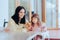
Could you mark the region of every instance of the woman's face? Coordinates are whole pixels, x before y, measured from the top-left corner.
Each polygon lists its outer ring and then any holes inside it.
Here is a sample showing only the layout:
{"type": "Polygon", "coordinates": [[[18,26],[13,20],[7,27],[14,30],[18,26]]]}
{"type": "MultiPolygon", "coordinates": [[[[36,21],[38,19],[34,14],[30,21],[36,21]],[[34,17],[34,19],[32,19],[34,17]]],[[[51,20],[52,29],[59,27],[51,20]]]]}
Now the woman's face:
{"type": "Polygon", "coordinates": [[[33,17],[32,20],[33,23],[36,24],[38,20],[36,17],[33,17]]]}
{"type": "Polygon", "coordinates": [[[22,8],[19,12],[19,18],[23,18],[25,14],[25,10],[23,9],[22,8]]]}

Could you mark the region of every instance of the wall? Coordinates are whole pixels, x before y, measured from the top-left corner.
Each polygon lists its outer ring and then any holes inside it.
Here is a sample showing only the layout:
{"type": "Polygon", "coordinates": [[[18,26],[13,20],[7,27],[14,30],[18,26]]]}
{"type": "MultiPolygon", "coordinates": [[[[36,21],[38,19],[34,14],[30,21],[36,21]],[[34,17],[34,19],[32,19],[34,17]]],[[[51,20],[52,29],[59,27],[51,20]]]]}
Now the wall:
{"type": "Polygon", "coordinates": [[[8,21],[8,0],[0,0],[0,27],[3,27],[4,21],[5,18],[5,21],[8,21]]]}

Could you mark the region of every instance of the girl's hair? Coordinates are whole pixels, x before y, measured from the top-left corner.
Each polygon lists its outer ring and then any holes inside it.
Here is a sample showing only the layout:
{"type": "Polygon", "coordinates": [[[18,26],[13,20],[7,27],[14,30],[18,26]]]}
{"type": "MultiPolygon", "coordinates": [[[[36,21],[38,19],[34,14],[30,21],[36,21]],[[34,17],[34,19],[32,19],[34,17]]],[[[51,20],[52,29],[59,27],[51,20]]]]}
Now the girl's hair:
{"type": "Polygon", "coordinates": [[[32,23],[33,17],[36,17],[38,21],[37,20],[37,25],[40,26],[41,25],[39,17],[39,15],[35,13],[35,14],[32,15],[31,20],[31,25],[34,26],[34,25],[33,21],[32,23]]]}
{"type": "MultiPolygon", "coordinates": [[[[26,14],[26,11],[24,7],[22,6],[18,6],[15,11],[15,14],[11,17],[15,22],[17,25],[19,21],[19,14],[18,14],[21,9],[24,9],[26,14]]],[[[25,24],[25,14],[24,17],[21,19],[20,23],[25,24]]]]}

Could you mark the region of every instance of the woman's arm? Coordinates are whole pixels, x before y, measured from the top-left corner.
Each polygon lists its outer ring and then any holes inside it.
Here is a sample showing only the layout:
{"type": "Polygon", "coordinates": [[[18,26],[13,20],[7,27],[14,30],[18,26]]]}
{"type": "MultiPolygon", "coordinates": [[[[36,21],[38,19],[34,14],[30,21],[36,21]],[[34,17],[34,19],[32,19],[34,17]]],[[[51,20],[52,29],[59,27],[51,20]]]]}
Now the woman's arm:
{"type": "Polygon", "coordinates": [[[14,19],[10,19],[6,28],[5,27],[5,32],[10,32],[12,27],[16,25],[15,24],[13,20],[14,19]]]}
{"type": "Polygon", "coordinates": [[[9,21],[7,26],[4,31],[7,32],[11,31],[10,30],[10,21],[9,21]]]}

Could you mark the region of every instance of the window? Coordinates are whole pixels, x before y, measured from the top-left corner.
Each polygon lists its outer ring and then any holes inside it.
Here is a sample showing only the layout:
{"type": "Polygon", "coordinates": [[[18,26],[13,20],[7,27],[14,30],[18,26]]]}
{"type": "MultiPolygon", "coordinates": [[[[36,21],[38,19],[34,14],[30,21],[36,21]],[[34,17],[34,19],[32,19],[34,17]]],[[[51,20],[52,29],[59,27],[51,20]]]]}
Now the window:
{"type": "Polygon", "coordinates": [[[46,0],[46,24],[48,28],[56,28],[56,25],[57,21],[56,23],[57,19],[56,21],[57,17],[56,19],[57,15],[57,13],[56,9],[57,11],[56,6],[56,0],[46,0]]]}

